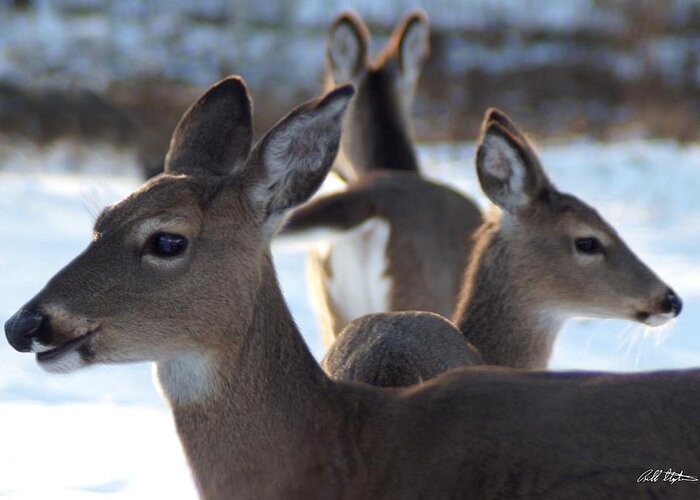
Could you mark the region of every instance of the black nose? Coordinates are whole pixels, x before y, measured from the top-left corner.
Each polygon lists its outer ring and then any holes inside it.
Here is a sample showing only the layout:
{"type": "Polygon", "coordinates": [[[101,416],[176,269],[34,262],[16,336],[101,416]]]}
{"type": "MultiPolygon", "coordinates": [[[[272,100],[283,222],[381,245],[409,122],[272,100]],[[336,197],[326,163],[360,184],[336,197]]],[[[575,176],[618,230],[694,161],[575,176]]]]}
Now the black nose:
{"type": "Polygon", "coordinates": [[[681,313],[683,305],[681,298],[674,292],[670,289],[666,294],[663,301],[662,306],[664,313],[674,313],[674,316],[677,316],[681,313]]]}
{"type": "Polygon", "coordinates": [[[21,352],[26,352],[30,351],[31,344],[44,319],[42,315],[24,309],[19,311],[8,320],[5,324],[5,331],[8,341],[12,347],[21,352]]]}

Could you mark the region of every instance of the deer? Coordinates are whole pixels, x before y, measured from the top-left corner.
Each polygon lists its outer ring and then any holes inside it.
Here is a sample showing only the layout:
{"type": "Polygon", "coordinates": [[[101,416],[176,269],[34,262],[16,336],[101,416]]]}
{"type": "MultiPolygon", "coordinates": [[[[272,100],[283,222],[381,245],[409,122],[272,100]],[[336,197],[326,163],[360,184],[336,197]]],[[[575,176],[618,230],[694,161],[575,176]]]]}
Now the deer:
{"type": "Polygon", "coordinates": [[[636,321],[652,327],[662,325],[681,313],[682,299],[633,253],[614,229],[596,210],[575,196],[560,192],[549,179],[536,153],[524,135],[504,112],[491,107],[485,114],[476,159],[476,169],[482,190],[496,207],[475,233],[475,246],[464,276],[463,288],[451,323],[436,315],[398,313],[369,315],[352,323],[343,330],[322,361],[324,368],[335,378],[391,387],[415,384],[459,366],[474,365],[474,349],[486,364],[532,369],[546,369],[556,337],[566,320],[577,317],[614,318],[636,321]]]}
{"type": "Polygon", "coordinates": [[[672,467],[688,481],[700,472],[700,434],[698,430],[700,370],[631,374],[526,372],[499,367],[462,367],[410,388],[386,389],[329,379],[309,351],[282,295],[269,246],[289,210],[308,199],[323,181],[338,150],[343,114],[354,91],[346,85],[293,110],[252,146],[251,98],[241,78],[229,77],[212,86],[185,113],[174,131],[162,173],[99,214],[90,244],[4,324],[8,341],[17,351],[34,353],[39,366],[48,372],[73,372],[98,363],[155,362],[157,380],[170,407],[199,492],[206,499],[291,498],[568,498],[697,496],[697,486],[683,481],[676,484],[647,482],[651,469],[672,467]]]}
{"type": "Polygon", "coordinates": [[[307,282],[324,344],[331,345],[337,333],[352,320],[369,313],[399,310],[422,310],[449,316],[455,308],[463,273],[473,244],[471,236],[481,223],[481,213],[472,201],[454,189],[421,177],[410,130],[410,111],[418,79],[429,51],[429,27],[426,15],[420,10],[410,12],[394,31],[386,47],[374,61],[368,57],[369,32],[362,20],[352,12],[344,12],[332,23],[327,44],[327,88],[351,81],[357,90],[346,115],[339,156],[334,168],[347,182],[345,190],[316,198],[293,212],[279,238],[324,243],[311,248],[307,263],[307,282]]]}

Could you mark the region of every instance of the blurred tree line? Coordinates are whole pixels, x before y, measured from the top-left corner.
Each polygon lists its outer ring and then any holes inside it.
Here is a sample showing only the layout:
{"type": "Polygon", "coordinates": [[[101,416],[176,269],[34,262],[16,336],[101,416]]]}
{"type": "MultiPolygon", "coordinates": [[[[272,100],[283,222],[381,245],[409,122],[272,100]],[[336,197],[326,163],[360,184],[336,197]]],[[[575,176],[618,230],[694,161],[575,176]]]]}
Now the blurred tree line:
{"type": "Polygon", "coordinates": [[[228,73],[239,73],[247,80],[256,99],[256,125],[263,130],[295,104],[321,92],[326,30],[336,13],[348,7],[363,15],[372,33],[375,49],[381,47],[395,24],[408,9],[419,5],[432,20],[432,54],[421,80],[415,106],[415,130],[419,140],[459,140],[475,138],[481,113],[488,106],[502,107],[537,136],[553,136],[574,133],[604,138],[628,134],[694,140],[698,135],[696,121],[700,107],[700,2],[687,0],[441,0],[379,2],[372,0],[267,0],[205,0],[198,2],[179,0],[0,0],[0,138],[21,137],[42,144],[64,137],[110,142],[138,149],[144,163],[158,162],[175,122],[188,103],[207,86],[228,73]]]}

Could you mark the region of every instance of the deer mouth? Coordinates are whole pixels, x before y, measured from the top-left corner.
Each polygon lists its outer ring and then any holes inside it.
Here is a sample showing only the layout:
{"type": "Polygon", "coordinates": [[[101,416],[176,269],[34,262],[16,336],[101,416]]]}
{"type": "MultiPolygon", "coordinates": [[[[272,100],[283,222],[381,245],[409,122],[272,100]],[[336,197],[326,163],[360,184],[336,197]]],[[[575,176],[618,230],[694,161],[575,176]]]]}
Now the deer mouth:
{"type": "Polygon", "coordinates": [[[98,330],[92,330],[55,348],[48,350],[36,353],[36,358],[39,363],[48,363],[54,361],[70,352],[76,351],[98,332],[98,330]]]}
{"type": "Polygon", "coordinates": [[[662,325],[668,322],[674,318],[676,314],[670,313],[664,313],[656,314],[648,313],[642,312],[644,313],[636,313],[636,320],[648,326],[653,327],[657,327],[662,325]]]}

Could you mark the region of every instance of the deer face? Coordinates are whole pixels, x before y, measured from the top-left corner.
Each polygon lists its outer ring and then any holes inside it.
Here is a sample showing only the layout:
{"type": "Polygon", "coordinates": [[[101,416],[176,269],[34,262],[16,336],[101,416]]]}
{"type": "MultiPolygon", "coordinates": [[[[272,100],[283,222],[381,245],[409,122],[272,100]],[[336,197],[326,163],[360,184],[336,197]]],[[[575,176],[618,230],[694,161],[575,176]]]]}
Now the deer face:
{"type": "Polygon", "coordinates": [[[528,293],[551,312],[566,317],[577,316],[630,319],[654,326],[662,324],[679,314],[682,308],[681,299],[634,254],[611,226],[591,207],[574,196],[559,192],[548,179],[535,154],[524,137],[506,116],[495,110],[487,112],[482,139],[477,156],[477,170],[482,187],[491,200],[503,210],[502,226],[520,281],[529,287],[528,293]]]}
{"type": "Polygon", "coordinates": [[[55,372],[68,372],[93,363],[106,363],[165,360],[192,353],[206,353],[224,342],[239,343],[250,324],[254,302],[260,283],[260,265],[269,250],[269,242],[287,210],[309,198],[321,183],[337,152],[342,114],[353,91],[348,87],[341,88],[320,100],[302,105],[278,123],[251,151],[252,124],[249,94],[241,80],[230,77],[211,88],[186,112],[174,133],[164,172],[124,200],[105,210],[95,224],[93,240],[86,250],[48,282],[45,288],[5,324],[8,342],[19,351],[36,353],[41,368],[55,372]]]}

